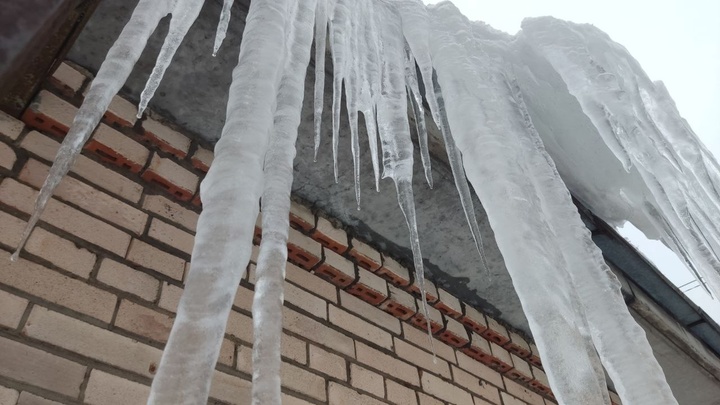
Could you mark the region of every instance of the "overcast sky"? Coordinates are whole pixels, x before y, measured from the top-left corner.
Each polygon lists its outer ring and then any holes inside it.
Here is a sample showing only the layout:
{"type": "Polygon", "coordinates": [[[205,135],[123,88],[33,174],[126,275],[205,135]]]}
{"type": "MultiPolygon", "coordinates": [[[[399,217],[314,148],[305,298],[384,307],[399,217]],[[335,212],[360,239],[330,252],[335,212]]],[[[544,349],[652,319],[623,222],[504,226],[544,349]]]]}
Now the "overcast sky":
{"type": "MultiPolygon", "coordinates": [[[[716,157],[720,157],[720,0],[612,0],[594,1],[572,0],[453,0],[454,4],[470,19],[483,21],[498,29],[514,34],[519,30],[522,18],[548,15],[579,23],[590,23],[609,34],[612,39],[626,47],[638,61],[652,80],[661,80],[665,83],[681,114],[716,157]]],[[[677,257],[659,242],[647,240],[642,233],[630,225],[620,232],[634,244],[679,287],[693,278],[677,257]]],[[[720,302],[712,300],[701,288],[694,288],[687,294],[720,324],[720,302]]],[[[437,3],[437,0],[423,0],[427,3],[437,3]]]]}

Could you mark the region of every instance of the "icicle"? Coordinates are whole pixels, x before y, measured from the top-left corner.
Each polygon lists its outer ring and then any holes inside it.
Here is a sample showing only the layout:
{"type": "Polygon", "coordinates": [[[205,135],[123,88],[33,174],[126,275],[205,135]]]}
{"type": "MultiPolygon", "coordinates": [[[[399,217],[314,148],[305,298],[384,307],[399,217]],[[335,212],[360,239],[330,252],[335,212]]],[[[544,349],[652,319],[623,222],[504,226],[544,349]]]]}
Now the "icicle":
{"type": "Polygon", "coordinates": [[[419,1],[411,0],[403,0],[398,2],[402,14],[404,35],[413,57],[419,68],[424,86],[426,98],[434,121],[441,132],[445,146],[455,185],[459,195],[464,214],[480,257],[482,266],[480,271],[488,276],[489,272],[481,235],[475,213],[470,190],[463,166],[462,157],[455,145],[447,119],[442,93],[436,79],[431,56],[429,40],[429,23],[427,10],[419,1]]]}
{"type": "MultiPolygon", "coordinates": [[[[351,149],[353,160],[353,171],[354,187],[357,206],[357,210],[360,210],[360,152],[358,128],[360,88],[362,69],[361,58],[358,41],[359,41],[360,25],[362,23],[355,18],[350,21],[350,30],[348,52],[346,65],[348,69],[346,77],[345,93],[346,95],[346,106],[348,113],[351,137],[351,149]]],[[[355,2],[353,11],[358,11],[358,5],[362,2],[355,2]]],[[[358,13],[350,13],[354,15],[358,13]]]]}
{"type": "Polygon", "coordinates": [[[171,12],[172,16],[170,23],[169,30],[157,59],[156,64],[150,76],[142,93],[138,109],[137,118],[140,119],[148,104],[153,97],[163,77],[166,70],[172,61],[174,55],[188,31],[198,16],[201,10],[205,0],[175,0],[174,6],[171,12]]]}
{"type": "Polygon", "coordinates": [[[262,201],[262,239],[258,259],[253,307],[254,342],[253,347],[253,405],[280,404],[280,383],[283,289],[286,262],[291,190],[293,178],[293,162],[296,152],[295,147],[301,115],[304,93],[305,76],[309,62],[315,12],[315,0],[305,0],[294,3],[295,10],[289,15],[294,16],[288,35],[288,57],[278,91],[274,125],[267,154],[265,158],[265,185],[262,201]]]}
{"type": "Polygon", "coordinates": [[[334,177],[336,184],[338,181],[338,153],[339,137],[340,117],[343,83],[346,78],[346,73],[347,69],[346,62],[348,57],[350,56],[348,46],[350,25],[349,4],[352,0],[338,0],[334,7],[332,20],[330,26],[330,40],[332,55],[334,73],[333,82],[333,102],[332,106],[333,116],[333,122],[332,145],[333,157],[334,177]]]}
{"type": "Polygon", "coordinates": [[[234,1],[235,0],[224,0],[223,6],[215,37],[214,47],[212,55],[216,57],[219,50],[226,36],[229,24],[231,17],[231,11],[234,1]]]}
{"type": "Polygon", "coordinates": [[[42,214],[55,189],[70,169],[87,141],[98,124],[113,98],[124,84],[145,47],[148,39],[162,18],[170,12],[171,0],[141,0],[136,7],[130,19],[107,55],[89,89],[84,101],[59,149],[47,178],[36,200],[33,213],[23,233],[21,241],[10,260],[16,261],[27,240],[42,214]]]}
{"type": "Polygon", "coordinates": [[[421,155],[421,159],[424,170],[426,180],[430,188],[433,188],[433,181],[431,167],[431,162],[428,144],[428,138],[423,106],[418,81],[416,70],[416,64],[408,46],[405,50],[405,72],[406,82],[413,112],[421,155]]]}
{"type": "Polygon", "coordinates": [[[315,73],[314,96],[314,160],[316,163],[321,139],[322,123],[322,117],[324,102],[325,72],[326,57],[327,27],[328,23],[327,0],[318,0],[317,4],[315,26],[315,73]]]}
{"type": "Polygon", "coordinates": [[[250,258],[253,233],[263,187],[263,164],[272,127],[278,87],[286,58],[284,50],[292,0],[255,0],[251,2],[237,66],[234,71],[228,99],[227,118],[222,135],[215,148],[215,159],[201,186],[203,209],[199,219],[193,252],[193,259],[175,321],[152,386],[148,404],[172,405],[181,404],[194,405],[206,402],[212,377],[235,293],[250,258]]]}
{"type": "Polygon", "coordinates": [[[676,402],[642,328],[633,319],[625,303],[620,290],[620,283],[605,263],[602,253],[592,240],[589,231],[580,218],[570,196],[557,171],[554,163],[547,153],[527,111],[522,94],[516,82],[510,82],[509,86],[513,95],[518,112],[518,121],[525,123],[528,136],[521,139],[527,153],[525,158],[535,169],[536,188],[540,197],[544,202],[544,210],[550,221],[567,262],[569,275],[573,282],[574,292],[582,297],[581,303],[594,345],[623,402],[633,404],[672,404],[676,402]]]}

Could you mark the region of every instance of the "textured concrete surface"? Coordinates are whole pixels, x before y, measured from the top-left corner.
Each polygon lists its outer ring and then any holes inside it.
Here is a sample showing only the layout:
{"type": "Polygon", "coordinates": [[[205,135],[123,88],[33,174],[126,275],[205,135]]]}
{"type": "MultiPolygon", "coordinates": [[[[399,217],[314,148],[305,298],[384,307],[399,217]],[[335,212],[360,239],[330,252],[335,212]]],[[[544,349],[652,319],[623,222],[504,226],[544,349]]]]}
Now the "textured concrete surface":
{"type": "MultiPolygon", "coordinates": [[[[488,260],[491,264],[490,275],[478,275],[479,258],[464,218],[449,168],[442,161],[445,152],[436,144],[437,159],[433,162],[434,189],[429,189],[422,173],[419,156],[416,155],[414,187],[421,243],[429,277],[467,301],[499,317],[516,328],[527,331],[527,323],[484,214],[477,199],[475,204],[485,242],[488,260]]],[[[294,186],[295,195],[344,223],[349,233],[369,241],[379,249],[391,252],[405,265],[412,264],[407,227],[398,205],[392,180],[382,180],[379,193],[375,192],[367,139],[361,138],[362,160],[362,211],[356,209],[353,187],[348,120],[343,116],[340,138],[340,183],[334,183],[330,139],[331,117],[331,80],[326,80],[325,114],[323,120],[325,132],[318,162],[313,162],[312,76],[307,82],[303,120],[299,130],[294,186]]],[[[217,140],[222,130],[232,70],[236,64],[247,1],[236,2],[228,36],[216,59],[211,56],[215,30],[221,7],[220,0],[207,1],[201,15],[178,51],[150,106],[189,132],[210,142],[217,140]]],[[[135,2],[122,0],[104,0],[69,54],[70,59],[93,72],[97,71],[107,52],[132,12],[135,2]]],[[[167,31],[167,18],[155,33],[123,90],[124,95],[137,102],[167,31]]]]}

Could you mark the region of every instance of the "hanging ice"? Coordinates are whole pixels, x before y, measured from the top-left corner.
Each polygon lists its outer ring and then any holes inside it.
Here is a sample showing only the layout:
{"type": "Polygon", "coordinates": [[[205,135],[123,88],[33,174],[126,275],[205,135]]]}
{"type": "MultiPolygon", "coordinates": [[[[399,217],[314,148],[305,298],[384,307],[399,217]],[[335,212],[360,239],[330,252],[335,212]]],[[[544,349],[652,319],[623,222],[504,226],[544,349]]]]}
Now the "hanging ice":
{"type": "MultiPolygon", "coordinates": [[[[416,276],[429,325],[424,288],[424,270],[412,191],[413,152],[407,102],[415,121],[424,175],[432,187],[424,101],[441,133],[463,209],[480,255],[479,271],[486,269],[468,178],[483,203],[542,356],[554,393],[562,404],[609,404],[603,365],[626,405],[676,404],[643,332],[630,316],[616,281],[579,217],[561,175],[573,192],[593,204],[593,210],[614,224],[629,219],[676,250],[716,293],[720,290],[720,168],[680,116],[662,84],[650,82],[632,57],[593,27],[572,25],[547,18],[525,21],[522,34],[512,37],[466,19],[448,2],[427,9],[417,0],[252,0],[230,91],[226,121],[212,167],[200,188],[204,207],[198,225],[192,264],[173,328],[150,393],[149,404],[190,404],[205,403],[233,298],[250,256],[251,239],[262,195],[263,232],[254,305],[253,404],[280,404],[279,382],[282,293],[288,229],[289,199],[297,133],[314,28],[316,66],[314,95],[315,155],[321,138],[327,36],[333,63],[332,149],[336,182],[342,96],[349,117],[356,200],[360,205],[360,112],[364,118],[377,189],[380,176],[378,152],[382,153],[383,177],[392,179],[407,223],[416,276]],[[563,79],[613,158],[604,162],[624,173],[593,183],[590,165],[558,152],[554,145],[577,142],[559,131],[539,127],[533,119],[534,99],[544,84],[531,71],[547,67],[563,79]],[[604,189],[608,199],[592,198],[604,189]],[[601,187],[621,189],[614,195],[601,187]]],[[[15,258],[28,237],[52,193],[99,122],[111,99],[124,83],[160,19],[171,13],[170,29],[140,103],[139,114],[147,106],[181,42],[202,9],[203,0],[141,0],[98,73],[50,171],[15,258]]],[[[218,50],[227,31],[233,0],[224,0],[213,53],[218,50]]]]}
{"type": "Polygon", "coordinates": [[[212,55],[216,56],[226,36],[230,21],[231,17],[231,11],[234,1],[235,0],[224,0],[219,23],[217,28],[215,41],[212,55]]]}
{"type": "Polygon", "coordinates": [[[69,171],[83,147],[100,121],[111,101],[126,81],[152,33],[161,19],[171,11],[174,0],[141,0],[136,7],[129,21],[108,53],[89,89],[82,105],[74,119],[71,128],[61,144],[47,178],[36,200],[34,210],[12,259],[16,260],[44,210],[45,206],[62,179],[69,171]]]}

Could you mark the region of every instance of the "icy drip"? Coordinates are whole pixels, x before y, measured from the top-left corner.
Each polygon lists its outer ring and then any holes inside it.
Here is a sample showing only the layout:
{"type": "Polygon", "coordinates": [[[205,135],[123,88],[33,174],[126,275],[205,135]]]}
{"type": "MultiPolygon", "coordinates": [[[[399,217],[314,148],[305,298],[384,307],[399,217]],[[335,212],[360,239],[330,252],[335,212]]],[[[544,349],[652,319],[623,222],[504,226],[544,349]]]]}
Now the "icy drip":
{"type": "Polygon", "coordinates": [[[328,0],[318,0],[317,4],[315,24],[315,73],[314,96],[314,160],[316,163],[321,139],[322,125],[322,118],[324,102],[325,72],[328,17],[328,0]]]}
{"type": "Polygon", "coordinates": [[[403,22],[403,31],[414,59],[418,66],[425,89],[425,94],[434,122],[441,131],[454,181],[469,228],[481,260],[480,272],[489,276],[488,268],[481,235],[477,221],[471,193],[463,166],[462,157],[455,144],[447,119],[442,93],[435,76],[430,49],[429,39],[430,25],[427,9],[418,2],[411,0],[403,0],[398,2],[403,22]]]}
{"type": "Polygon", "coordinates": [[[296,152],[295,147],[303,102],[305,77],[309,62],[315,12],[315,0],[304,0],[295,3],[294,20],[288,36],[287,51],[288,57],[278,91],[274,125],[267,154],[265,158],[265,185],[262,201],[262,240],[258,259],[253,307],[254,342],[253,347],[253,405],[280,404],[280,383],[283,287],[286,263],[291,191],[293,178],[293,162],[296,152]]]}
{"type": "Polygon", "coordinates": [[[430,158],[428,144],[428,138],[422,99],[418,82],[415,60],[408,46],[405,50],[405,73],[408,93],[410,100],[418,138],[418,142],[421,153],[421,158],[426,180],[430,188],[433,188],[433,183],[430,158]]]}
{"type": "Polygon", "coordinates": [[[343,83],[346,77],[346,65],[347,59],[351,56],[348,49],[350,24],[350,7],[354,4],[358,4],[353,0],[338,0],[335,5],[330,22],[329,29],[331,50],[333,65],[333,92],[332,115],[333,119],[332,126],[332,146],[334,174],[334,178],[336,183],[338,182],[338,163],[337,159],[339,140],[340,117],[343,83]]]}
{"type": "Polygon", "coordinates": [[[174,0],[174,6],[171,11],[172,15],[170,23],[169,30],[159,54],[154,68],[141,95],[140,102],[138,108],[137,118],[141,118],[144,111],[154,95],[175,53],[192,25],[197,18],[201,10],[205,0],[174,0]]]}
{"type": "Polygon", "coordinates": [[[575,303],[575,296],[566,271],[561,247],[555,243],[556,236],[543,210],[537,187],[532,181],[536,168],[525,160],[521,139],[527,136],[526,128],[518,121],[504,77],[502,68],[484,53],[479,43],[473,42],[467,47],[458,39],[472,30],[469,23],[447,2],[432,8],[432,34],[430,42],[433,59],[446,104],[448,121],[458,148],[464,155],[473,157],[463,161],[466,172],[484,206],[537,344],[543,357],[545,368],[559,403],[578,404],[606,404],[602,377],[594,366],[595,362],[588,349],[590,342],[582,332],[583,319],[575,303]]]}
{"type": "Polygon", "coordinates": [[[136,7],[130,19],[107,55],[88,91],[84,101],[58,151],[53,164],[36,200],[33,213],[23,233],[21,240],[11,259],[15,262],[42,214],[55,189],[70,169],[107,109],[112,99],[124,84],[145,47],[149,38],[162,18],[171,11],[172,0],[141,0],[136,7]]]}
{"type": "Polygon", "coordinates": [[[213,55],[214,58],[217,54],[226,36],[230,21],[231,17],[231,11],[234,1],[235,0],[224,0],[220,18],[217,29],[216,34],[212,56],[213,55]]]}
{"type": "Polygon", "coordinates": [[[222,135],[215,148],[215,159],[201,186],[203,209],[199,219],[193,252],[193,259],[174,324],[151,389],[149,404],[197,404],[206,402],[215,365],[237,287],[249,261],[255,222],[258,214],[260,197],[263,191],[263,166],[274,118],[276,97],[284,66],[287,28],[292,22],[289,18],[292,0],[253,0],[250,5],[237,66],[234,70],[229,95],[226,121],[222,135]]]}
{"type": "MultiPolygon", "coordinates": [[[[677,245],[683,246],[682,251],[675,250],[680,256],[687,255],[698,271],[704,275],[703,280],[717,296],[720,291],[720,257],[717,250],[720,233],[717,224],[720,217],[720,200],[717,195],[719,174],[716,164],[705,165],[713,160],[681,118],[667,97],[663,87],[658,87],[647,78],[632,57],[594,28],[544,18],[526,20],[523,24],[526,41],[557,70],[590,119],[610,146],[617,141],[624,151],[620,155],[616,148],[611,148],[619,159],[629,159],[654,197],[656,208],[670,228],[661,230],[666,234],[674,234],[677,245]]],[[[643,206],[644,201],[637,201],[637,205],[643,206]]],[[[654,230],[642,230],[650,234],[654,230]]]]}
{"type": "MultiPolygon", "coordinates": [[[[618,280],[605,263],[602,253],[592,240],[590,232],[583,223],[561,178],[552,159],[547,153],[529,115],[519,85],[513,80],[509,85],[517,110],[517,121],[525,123],[527,136],[520,138],[525,152],[524,160],[534,167],[536,189],[543,202],[543,210],[551,225],[567,264],[568,273],[572,280],[573,291],[578,297],[595,348],[597,352],[624,403],[641,405],[662,404],[677,404],[667,383],[663,371],[654,356],[644,331],[633,319],[622,297],[618,280]]],[[[604,377],[600,368],[600,375],[604,377]]]]}

